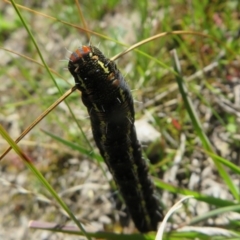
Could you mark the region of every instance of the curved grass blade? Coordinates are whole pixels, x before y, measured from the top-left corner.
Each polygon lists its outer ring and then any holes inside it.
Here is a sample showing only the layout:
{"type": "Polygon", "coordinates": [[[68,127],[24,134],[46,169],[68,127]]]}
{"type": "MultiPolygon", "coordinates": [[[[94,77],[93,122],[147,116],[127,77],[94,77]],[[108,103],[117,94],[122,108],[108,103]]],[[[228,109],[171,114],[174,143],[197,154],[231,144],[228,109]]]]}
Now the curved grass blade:
{"type": "Polygon", "coordinates": [[[171,216],[175,212],[182,207],[182,202],[190,198],[192,198],[192,196],[185,196],[172,206],[170,210],[168,211],[163,220],[157,232],[157,234],[155,240],[161,240],[163,239],[164,229],[166,228],[167,222],[171,216]]]}

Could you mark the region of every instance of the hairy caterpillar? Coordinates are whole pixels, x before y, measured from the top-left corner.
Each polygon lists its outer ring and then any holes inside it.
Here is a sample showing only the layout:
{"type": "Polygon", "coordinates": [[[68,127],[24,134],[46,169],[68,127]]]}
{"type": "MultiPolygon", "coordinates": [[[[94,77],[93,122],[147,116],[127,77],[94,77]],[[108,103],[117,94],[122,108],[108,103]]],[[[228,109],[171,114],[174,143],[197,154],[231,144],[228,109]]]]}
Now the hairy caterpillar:
{"type": "Polygon", "coordinates": [[[70,72],[73,76],[78,89],[82,92],[82,101],[87,108],[90,117],[93,135],[97,146],[109,169],[124,199],[133,220],[137,228],[141,232],[156,231],[158,222],[162,220],[163,214],[158,201],[154,195],[154,186],[148,174],[148,168],[142,156],[140,143],[137,138],[134,123],[135,122],[133,100],[130,90],[123,77],[114,62],[108,59],[94,46],[82,46],[71,54],[68,66],[70,72]]]}

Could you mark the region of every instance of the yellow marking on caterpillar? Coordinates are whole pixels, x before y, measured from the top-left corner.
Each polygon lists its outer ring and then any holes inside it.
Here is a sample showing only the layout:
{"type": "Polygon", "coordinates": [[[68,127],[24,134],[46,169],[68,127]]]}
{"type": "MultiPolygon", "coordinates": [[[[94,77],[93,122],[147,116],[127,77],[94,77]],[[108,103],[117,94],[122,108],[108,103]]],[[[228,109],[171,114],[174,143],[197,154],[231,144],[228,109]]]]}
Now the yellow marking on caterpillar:
{"type": "MultiPolygon", "coordinates": [[[[136,187],[141,200],[140,202],[142,210],[143,210],[145,218],[145,220],[148,226],[151,226],[151,219],[148,213],[146,206],[146,201],[144,200],[144,196],[142,190],[142,186],[139,179],[138,174],[138,167],[134,162],[134,158],[133,153],[134,151],[132,147],[130,145],[128,149],[129,160],[130,160],[132,164],[132,168],[135,180],[137,182],[137,186],[136,187]]],[[[124,102],[126,98],[125,95],[124,91],[120,88],[119,91],[121,98],[123,101],[124,102]]],[[[131,112],[129,111],[128,110],[126,114],[128,119],[132,119],[131,112]]],[[[127,131],[127,135],[130,135],[131,133],[131,128],[129,127],[127,131]]]]}
{"type": "Polygon", "coordinates": [[[96,104],[94,103],[92,104],[94,109],[96,112],[100,112],[96,104]]]}
{"type": "Polygon", "coordinates": [[[109,74],[110,72],[108,68],[109,67],[105,67],[103,62],[102,62],[98,60],[98,63],[104,71],[105,73],[109,74]]]}
{"type": "Polygon", "coordinates": [[[104,121],[100,121],[100,128],[102,133],[101,140],[103,144],[105,143],[107,138],[106,135],[107,134],[104,134],[106,127],[106,123],[104,121]]]}
{"type": "Polygon", "coordinates": [[[102,135],[101,139],[103,143],[105,143],[107,138],[106,139],[106,135],[102,135]]]}
{"type": "MultiPolygon", "coordinates": [[[[104,122],[106,121],[100,121],[100,124],[101,134],[102,132],[101,137],[101,142],[100,140],[104,153],[104,157],[105,161],[107,164],[108,165],[109,165],[110,157],[107,151],[105,150],[104,145],[106,143],[107,137],[105,132],[107,131],[105,131],[107,124],[104,122]]],[[[112,170],[110,170],[111,172],[112,174],[112,170]]]]}
{"type": "MultiPolygon", "coordinates": [[[[147,225],[150,226],[151,226],[151,219],[148,212],[146,207],[147,205],[145,200],[144,199],[143,189],[138,176],[138,166],[135,164],[133,155],[134,151],[133,147],[130,144],[127,149],[129,157],[132,167],[132,171],[136,182],[137,183],[136,188],[139,196],[141,200],[140,201],[141,208],[144,214],[144,218],[147,225]]],[[[110,156],[106,150],[104,149],[104,145],[106,141],[107,136],[105,132],[106,124],[106,122],[104,121],[100,121],[101,136],[101,140],[100,141],[102,145],[104,153],[104,156],[103,156],[108,166],[110,166],[109,164],[110,160],[110,156]]],[[[115,173],[113,169],[111,168],[109,169],[113,176],[114,179],[115,177],[115,173]]],[[[131,133],[131,128],[129,127],[127,131],[127,135],[130,135],[131,133]]],[[[127,116],[131,117],[131,113],[129,110],[127,113],[127,116]]],[[[123,100],[125,98],[123,91],[121,93],[123,97],[122,96],[123,100]]],[[[98,110],[97,106],[95,104],[93,105],[96,110],[98,110]]],[[[116,180],[117,186],[118,184],[116,180]]]]}
{"type": "MultiPolygon", "coordinates": [[[[124,103],[125,99],[125,95],[124,92],[120,87],[119,91],[121,98],[123,101],[124,103]]],[[[129,112],[128,113],[129,115],[129,112]]],[[[131,114],[131,113],[130,112],[130,114],[131,114]]]]}
{"type": "Polygon", "coordinates": [[[134,158],[132,154],[133,153],[133,149],[132,147],[128,147],[130,148],[128,149],[130,154],[129,153],[130,158],[129,158],[131,162],[132,163],[134,176],[137,183],[137,190],[141,200],[141,206],[143,210],[145,218],[146,223],[147,221],[148,226],[151,226],[151,219],[146,208],[146,200],[145,202],[144,197],[142,191],[142,186],[139,179],[137,171],[138,167],[134,162],[134,158]]]}
{"type": "Polygon", "coordinates": [[[87,90],[86,86],[83,81],[79,75],[76,75],[78,79],[81,84],[81,85],[84,89],[84,90],[88,91],[87,90]]]}

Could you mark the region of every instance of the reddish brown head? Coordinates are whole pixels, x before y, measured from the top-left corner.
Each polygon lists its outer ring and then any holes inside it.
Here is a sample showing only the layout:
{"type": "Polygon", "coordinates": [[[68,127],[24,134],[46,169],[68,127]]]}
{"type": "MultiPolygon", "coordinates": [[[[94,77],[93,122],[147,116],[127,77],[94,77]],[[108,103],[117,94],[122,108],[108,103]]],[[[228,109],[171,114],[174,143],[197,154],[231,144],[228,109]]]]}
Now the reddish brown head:
{"type": "Polygon", "coordinates": [[[71,54],[70,59],[71,62],[74,63],[76,62],[86,54],[89,54],[87,53],[91,52],[91,50],[90,46],[84,46],[83,44],[83,46],[77,49],[71,54]]]}

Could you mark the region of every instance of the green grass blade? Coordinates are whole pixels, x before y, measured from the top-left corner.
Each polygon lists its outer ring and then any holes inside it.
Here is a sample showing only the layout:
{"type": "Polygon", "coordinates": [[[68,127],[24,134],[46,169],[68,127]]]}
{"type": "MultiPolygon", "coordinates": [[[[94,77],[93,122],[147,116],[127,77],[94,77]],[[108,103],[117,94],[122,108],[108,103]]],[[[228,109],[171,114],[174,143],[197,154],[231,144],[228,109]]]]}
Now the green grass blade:
{"type": "MultiPolygon", "coordinates": [[[[185,83],[184,80],[181,75],[181,68],[175,51],[173,51],[173,60],[174,70],[179,74],[175,75],[178,86],[185,106],[191,120],[196,133],[201,141],[204,149],[208,152],[214,154],[214,151],[212,146],[202,127],[202,126],[195,110],[192,102],[189,96],[188,95],[188,91],[185,83]]],[[[239,200],[239,192],[237,188],[231,179],[231,178],[225,170],[222,165],[218,160],[213,157],[213,162],[214,160],[215,165],[219,172],[222,178],[225,182],[229,188],[235,199],[239,200]]]]}
{"type": "Polygon", "coordinates": [[[189,224],[193,225],[205,220],[209,219],[210,218],[224,213],[228,213],[232,211],[233,212],[240,212],[240,205],[233,205],[235,206],[231,206],[219,208],[215,209],[204,214],[196,217],[191,220],[189,224]]]}
{"type": "MultiPolygon", "coordinates": [[[[25,21],[15,3],[14,0],[11,0],[11,2],[21,21],[23,25],[28,33],[30,38],[34,45],[43,64],[47,71],[50,77],[54,83],[60,94],[61,96],[62,94],[62,92],[55,79],[51,73],[51,72],[43,57],[36,41],[31,31],[27,25],[25,21]]],[[[65,102],[67,106],[69,111],[81,132],[81,133],[85,139],[91,149],[91,145],[86,136],[80,125],[77,120],[70,107],[66,100],[65,102]]]]}
{"type": "Polygon", "coordinates": [[[76,150],[85,155],[91,158],[93,158],[97,160],[99,162],[103,162],[103,160],[101,156],[96,154],[91,150],[87,150],[86,148],[82,147],[71,142],[61,138],[51,133],[44,130],[42,130],[43,132],[52,138],[68,147],[74,150],[76,150]]]}
{"type": "Polygon", "coordinates": [[[58,195],[56,192],[48,182],[43,176],[35,167],[32,163],[30,159],[23,153],[19,147],[10,137],[3,127],[0,124],[0,133],[3,137],[12,147],[17,154],[24,162],[27,166],[38,179],[43,185],[50,193],[53,197],[59,204],[68,214],[70,218],[71,219],[72,219],[83,233],[89,240],[91,239],[85,231],[83,227],[80,222],[76,219],[74,215],[68,207],[58,195]]]}
{"type": "Polygon", "coordinates": [[[215,159],[219,162],[221,163],[230,169],[235,173],[239,175],[240,175],[240,167],[237,166],[231,162],[226,159],[223,158],[215,154],[210,152],[206,152],[208,155],[215,159]]]}
{"type": "Polygon", "coordinates": [[[154,182],[156,186],[160,188],[168,191],[173,193],[186,195],[191,195],[193,196],[200,201],[206,202],[206,203],[214,205],[218,207],[234,206],[236,205],[234,202],[226,200],[222,200],[222,199],[209,196],[205,195],[199,193],[188,189],[180,188],[178,187],[165,182],[159,179],[154,178],[154,182]]]}
{"type": "Polygon", "coordinates": [[[36,41],[32,33],[28,27],[25,21],[16,5],[14,0],[11,0],[11,2],[17,14],[26,30],[27,31],[30,38],[36,49],[41,60],[49,75],[52,80],[57,88],[58,88],[58,89],[61,94],[61,91],[58,86],[52,74],[51,73],[51,72],[43,57],[36,41]]]}

